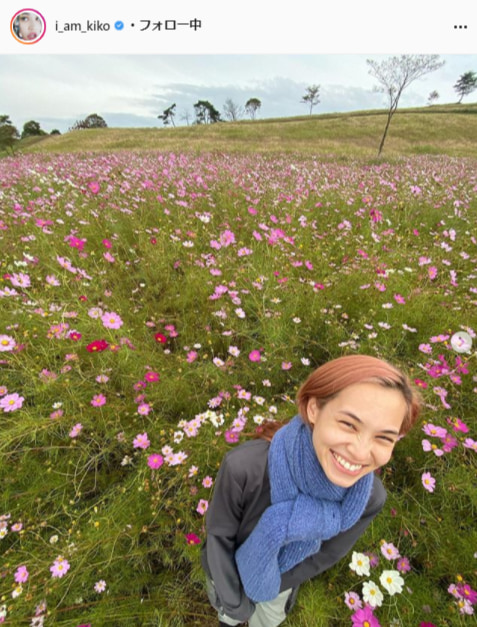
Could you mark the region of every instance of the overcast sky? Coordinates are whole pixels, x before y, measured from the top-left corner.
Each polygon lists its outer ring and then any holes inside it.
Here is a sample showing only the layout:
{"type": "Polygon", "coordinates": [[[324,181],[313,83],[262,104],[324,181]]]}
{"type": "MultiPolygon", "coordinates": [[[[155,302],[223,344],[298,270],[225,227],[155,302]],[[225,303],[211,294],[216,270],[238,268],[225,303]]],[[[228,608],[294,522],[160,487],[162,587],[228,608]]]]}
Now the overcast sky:
{"type": "MultiPolygon", "coordinates": [[[[180,118],[187,110],[191,123],[194,118],[193,104],[199,100],[208,100],[222,113],[225,100],[229,98],[241,106],[251,97],[259,98],[262,103],[259,118],[286,117],[309,113],[306,105],[300,102],[308,85],[320,84],[321,103],[313,109],[314,113],[340,112],[385,107],[384,96],[372,90],[376,82],[368,73],[366,58],[381,60],[387,55],[336,54],[332,55],[285,55],[0,55],[0,114],[7,114],[20,131],[27,120],[36,120],[47,133],[56,128],[64,133],[75,121],[93,113],[101,115],[110,127],[140,127],[163,126],[157,116],[172,103],[176,103],[176,124],[186,124],[180,118]]],[[[440,104],[456,102],[458,97],[452,87],[460,75],[467,71],[477,71],[477,55],[457,55],[440,55],[446,62],[444,67],[413,83],[403,94],[399,106],[425,106],[430,91],[438,90],[440,104]]],[[[464,103],[477,101],[477,91],[463,99],[464,103]]]]}

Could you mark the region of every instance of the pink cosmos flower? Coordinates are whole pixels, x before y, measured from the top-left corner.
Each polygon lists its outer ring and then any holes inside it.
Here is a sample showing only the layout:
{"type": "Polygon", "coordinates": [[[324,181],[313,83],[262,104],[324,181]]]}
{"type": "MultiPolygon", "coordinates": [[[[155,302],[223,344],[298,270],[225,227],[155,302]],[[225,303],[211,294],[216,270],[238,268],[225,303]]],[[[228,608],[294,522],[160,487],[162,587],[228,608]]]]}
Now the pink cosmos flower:
{"type": "Polygon", "coordinates": [[[220,234],[220,244],[225,247],[226,247],[236,242],[235,237],[235,236],[233,232],[229,230],[226,230],[220,234]]]}
{"type": "Polygon", "coordinates": [[[109,249],[112,248],[112,242],[108,239],[104,239],[103,238],[102,243],[105,247],[109,249]]]}
{"type": "Polygon", "coordinates": [[[14,394],[9,394],[0,399],[0,408],[2,408],[4,412],[8,412],[15,411],[21,408],[25,399],[16,393],[12,393],[14,394]]]}
{"type": "Polygon", "coordinates": [[[138,414],[143,415],[148,415],[151,411],[152,408],[151,407],[148,403],[141,403],[138,407],[137,412],[138,414]]]}
{"type": "Polygon", "coordinates": [[[105,591],[106,589],[107,584],[106,583],[104,580],[100,580],[94,584],[94,589],[97,593],[101,593],[105,591]]]}
{"type": "Polygon", "coordinates": [[[358,594],[354,592],[346,592],[345,595],[345,604],[346,604],[348,608],[353,610],[362,608],[362,603],[360,598],[358,594]]]}
{"type": "Polygon", "coordinates": [[[100,186],[98,182],[94,181],[87,184],[90,190],[93,194],[97,194],[99,192],[100,188],[100,186]]]}
{"type": "Polygon", "coordinates": [[[437,276],[438,272],[437,268],[434,266],[432,266],[428,268],[428,276],[430,280],[434,280],[437,276]]]}
{"type": "Polygon", "coordinates": [[[249,360],[253,362],[260,362],[261,360],[261,355],[260,351],[255,349],[256,350],[252,350],[249,354],[249,360]]]}
{"type": "Polygon", "coordinates": [[[16,344],[15,340],[11,337],[6,335],[0,335],[0,352],[7,352],[11,351],[15,348],[16,344]]]}
{"type": "Polygon", "coordinates": [[[53,578],[59,578],[63,577],[70,568],[69,562],[61,556],[56,558],[56,559],[50,569],[53,578]]]}
{"type": "Polygon", "coordinates": [[[103,326],[107,328],[116,329],[120,328],[123,324],[123,322],[118,314],[114,312],[105,312],[101,317],[102,323],[103,321],[103,326]]]}
{"type": "Polygon", "coordinates": [[[290,370],[292,367],[292,363],[290,362],[282,362],[281,367],[282,370],[290,370]]]}
{"type": "Polygon", "coordinates": [[[469,432],[469,428],[468,427],[463,421],[456,417],[456,418],[453,419],[449,418],[445,419],[447,420],[448,424],[452,425],[453,430],[457,432],[467,433],[469,432]]]}
{"type": "Polygon", "coordinates": [[[433,437],[441,438],[446,436],[447,432],[445,428],[437,426],[431,423],[425,425],[422,429],[426,435],[433,437]]]}
{"type": "Polygon", "coordinates": [[[95,395],[91,401],[91,405],[97,407],[98,407],[102,406],[106,404],[106,397],[102,394],[97,394],[99,395],[95,395]]]}
{"type": "Polygon", "coordinates": [[[427,473],[423,473],[421,478],[423,486],[427,491],[432,492],[434,491],[435,487],[436,480],[431,475],[428,471],[427,473]]]}
{"type": "Polygon", "coordinates": [[[189,351],[187,354],[187,362],[190,363],[194,362],[197,358],[198,357],[198,353],[195,351],[189,351]]]}
{"type": "Polygon", "coordinates": [[[73,426],[74,427],[70,430],[69,435],[72,439],[73,438],[77,437],[83,428],[83,425],[80,423],[78,423],[73,426]]]}
{"type": "Polygon", "coordinates": [[[15,273],[10,276],[10,278],[11,284],[16,287],[19,287],[26,288],[31,286],[31,281],[29,275],[22,273],[15,273]]]}
{"type": "Polygon", "coordinates": [[[150,446],[150,442],[148,438],[147,432],[142,433],[144,434],[138,434],[134,440],[133,441],[133,447],[136,448],[146,449],[150,446]]]}
{"type": "Polygon", "coordinates": [[[395,301],[399,304],[405,304],[406,301],[405,300],[403,296],[399,294],[395,294],[394,297],[395,301]]]}
{"type": "Polygon", "coordinates": [[[159,454],[150,454],[148,458],[147,465],[152,469],[156,469],[160,468],[163,464],[164,460],[162,456],[159,454]]]}
{"type": "Polygon", "coordinates": [[[207,476],[203,479],[202,483],[203,487],[208,488],[212,487],[213,483],[213,481],[212,477],[208,476],[207,476]]]}
{"type": "Polygon", "coordinates": [[[381,546],[381,552],[384,556],[385,558],[389,560],[393,560],[399,558],[400,556],[399,550],[391,543],[388,543],[384,542],[381,546]]]}
{"type": "Polygon", "coordinates": [[[196,509],[196,510],[199,514],[204,515],[206,512],[208,508],[208,501],[204,499],[200,499],[200,500],[196,509]]]}
{"type": "Polygon", "coordinates": [[[196,545],[201,543],[201,539],[196,535],[192,533],[190,534],[186,534],[185,537],[186,540],[188,545],[196,545]]]}
{"type": "Polygon", "coordinates": [[[472,449],[477,452],[477,441],[475,441],[471,438],[466,438],[463,444],[464,447],[467,448],[472,449]]]}
{"type": "Polygon", "coordinates": [[[23,566],[19,566],[14,575],[15,582],[19,583],[23,583],[27,581],[29,577],[29,573],[26,566],[22,565],[23,566]]]}

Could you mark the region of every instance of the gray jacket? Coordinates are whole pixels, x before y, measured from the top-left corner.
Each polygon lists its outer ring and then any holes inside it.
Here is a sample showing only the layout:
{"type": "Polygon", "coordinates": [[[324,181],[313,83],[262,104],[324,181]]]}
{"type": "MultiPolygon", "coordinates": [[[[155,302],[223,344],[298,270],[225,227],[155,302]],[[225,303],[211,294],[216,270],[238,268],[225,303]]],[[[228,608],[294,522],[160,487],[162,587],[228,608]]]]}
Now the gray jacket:
{"type": "MultiPolygon", "coordinates": [[[[201,559],[204,570],[214,582],[217,596],[217,607],[230,617],[245,622],[253,613],[255,604],[245,595],[234,560],[235,551],[251,533],[266,508],[271,504],[268,468],[268,451],[270,443],[265,440],[250,440],[229,451],[225,456],[216,479],[213,496],[206,515],[207,539],[202,549],[201,559]]],[[[384,505],[386,498],[386,492],[379,478],[375,474],[373,488],[369,501],[361,518],[353,527],[322,543],[319,551],[282,575],[280,591],[297,587],[302,583],[330,568],[346,555],[384,505]]]]}

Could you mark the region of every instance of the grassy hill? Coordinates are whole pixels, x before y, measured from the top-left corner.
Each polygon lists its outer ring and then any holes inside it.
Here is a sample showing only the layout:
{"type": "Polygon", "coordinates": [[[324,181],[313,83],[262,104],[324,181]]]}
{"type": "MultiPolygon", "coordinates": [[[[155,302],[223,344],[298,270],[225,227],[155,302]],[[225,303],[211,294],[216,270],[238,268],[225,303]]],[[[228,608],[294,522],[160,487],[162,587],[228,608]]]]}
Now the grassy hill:
{"type": "MultiPolygon", "coordinates": [[[[327,114],[263,120],[218,123],[213,125],[189,126],[173,128],[110,128],[69,132],[63,135],[29,138],[18,143],[17,150],[23,153],[56,153],[86,151],[149,150],[192,152],[214,151],[265,152],[299,152],[313,154],[371,158],[375,156],[385,124],[387,112],[383,109],[345,113],[327,114]]],[[[383,156],[387,158],[395,156],[422,154],[477,157],[477,103],[460,105],[442,105],[398,110],[393,118],[384,149],[383,156]]]]}

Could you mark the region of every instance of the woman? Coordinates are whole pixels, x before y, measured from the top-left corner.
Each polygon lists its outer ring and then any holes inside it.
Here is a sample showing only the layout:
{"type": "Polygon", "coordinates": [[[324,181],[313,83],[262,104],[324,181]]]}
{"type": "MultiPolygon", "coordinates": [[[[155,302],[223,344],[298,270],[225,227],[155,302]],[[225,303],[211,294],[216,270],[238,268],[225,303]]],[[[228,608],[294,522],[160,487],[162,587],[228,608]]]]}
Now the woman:
{"type": "Polygon", "coordinates": [[[14,31],[18,38],[28,41],[33,41],[41,35],[43,28],[43,24],[41,19],[35,12],[29,11],[23,11],[15,18],[13,26],[14,31]]]}
{"type": "Polygon", "coordinates": [[[386,495],[383,485],[374,472],[389,461],[396,443],[417,421],[420,409],[420,398],[404,374],[386,362],[367,355],[352,355],[336,359],[321,366],[312,373],[298,391],[297,400],[299,413],[288,424],[266,423],[259,439],[248,441],[227,453],[217,476],[213,498],[206,516],[207,539],[202,552],[202,562],[206,575],[209,600],[219,614],[219,625],[238,625],[248,620],[249,627],[274,627],[284,621],[295,601],[299,585],[329,568],[346,555],[384,505],[386,495]]]}

